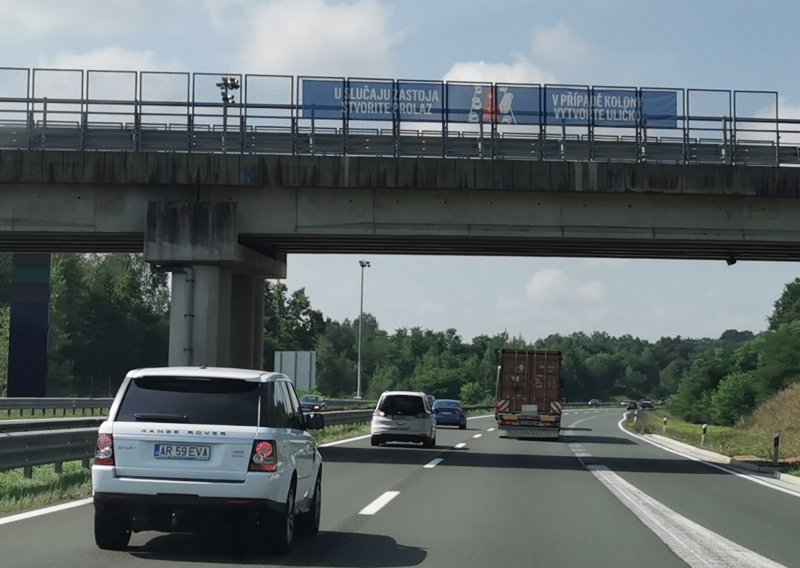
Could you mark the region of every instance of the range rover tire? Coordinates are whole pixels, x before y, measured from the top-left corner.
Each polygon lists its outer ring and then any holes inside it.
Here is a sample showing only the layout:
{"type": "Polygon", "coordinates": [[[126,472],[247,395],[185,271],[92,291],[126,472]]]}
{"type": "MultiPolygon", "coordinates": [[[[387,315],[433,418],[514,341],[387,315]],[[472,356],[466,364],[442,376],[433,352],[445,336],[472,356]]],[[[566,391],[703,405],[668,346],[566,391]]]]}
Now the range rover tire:
{"type": "Polygon", "coordinates": [[[295,515],[295,483],[291,484],[284,509],[276,518],[273,545],[272,547],[274,552],[279,555],[286,555],[291,549],[294,537],[296,516],[295,515]]]}
{"type": "Polygon", "coordinates": [[[322,496],[321,471],[317,477],[315,484],[311,507],[309,511],[298,515],[297,522],[297,532],[298,536],[312,536],[318,533],[320,524],[322,496]]]}
{"type": "Polygon", "coordinates": [[[94,530],[95,542],[99,548],[107,550],[124,550],[127,546],[130,540],[131,534],[130,524],[126,514],[115,511],[101,511],[95,510],[94,517],[94,530]]]}

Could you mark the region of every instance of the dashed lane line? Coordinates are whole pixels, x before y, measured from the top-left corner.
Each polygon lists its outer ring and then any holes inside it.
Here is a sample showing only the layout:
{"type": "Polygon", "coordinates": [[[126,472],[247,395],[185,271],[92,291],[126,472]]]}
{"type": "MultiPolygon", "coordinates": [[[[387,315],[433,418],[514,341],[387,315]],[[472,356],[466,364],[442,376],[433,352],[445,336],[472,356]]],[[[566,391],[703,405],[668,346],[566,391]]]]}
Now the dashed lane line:
{"type": "Polygon", "coordinates": [[[371,503],[359,511],[359,515],[374,515],[395,498],[401,493],[398,491],[386,491],[371,503]]]}

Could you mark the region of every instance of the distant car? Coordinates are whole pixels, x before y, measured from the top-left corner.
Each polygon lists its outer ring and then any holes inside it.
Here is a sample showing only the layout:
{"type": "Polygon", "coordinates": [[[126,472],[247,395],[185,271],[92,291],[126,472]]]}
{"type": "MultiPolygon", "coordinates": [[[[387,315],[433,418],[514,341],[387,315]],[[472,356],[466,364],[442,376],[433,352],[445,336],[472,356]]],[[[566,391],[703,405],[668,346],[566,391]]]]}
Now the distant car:
{"type": "Polygon", "coordinates": [[[315,395],[303,395],[299,400],[301,408],[304,412],[309,412],[309,413],[325,411],[327,408],[327,403],[322,397],[315,395]]]}
{"type": "Polygon", "coordinates": [[[591,406],[599,406],[601,403],[602,402],[598,399],[594,398],[590,400],[589,399],[588,405],[591,406]]]}
{"type": "Polygon", "coordinates": [[[370,429],[372,446],[378,446],[388,442],[421,442],[425,448],[435,447],[436,441],[436,423],[433,417],[426,395],[422,392],[400,391],[387,391],[382,394],[374,411],[370,429]]]}
{"type": "Polygon", "coordinates": [[[434,402],[432,409],[435,421],[437,425],[448,425],[457,426],[461,429],[466,429],[467,423],[465,412],[459,400],[439,399],[434,402]]]}
{"type": "Polygon", "coordinates": [[[639,407],[644,410],[649,409],[654,409],[654,406],[651,400],[647,399],[642,399],[639,404],[639,407]]]}
{"type": "Polygon", "coordinates": [[[627,402],[626,410],[637,410],[639,407],[638,403],[633,400],[631,400],[627,402]]]}

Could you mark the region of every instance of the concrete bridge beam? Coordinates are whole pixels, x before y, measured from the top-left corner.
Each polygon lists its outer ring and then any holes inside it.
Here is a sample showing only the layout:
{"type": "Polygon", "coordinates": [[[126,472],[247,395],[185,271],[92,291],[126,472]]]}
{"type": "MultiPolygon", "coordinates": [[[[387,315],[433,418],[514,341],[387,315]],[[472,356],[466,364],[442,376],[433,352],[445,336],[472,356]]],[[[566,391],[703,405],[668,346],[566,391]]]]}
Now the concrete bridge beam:
{"type": "Polygon", "coordinates": [[[238,244],[237,206],[235,202],[181,202],[148,202],[144,244],[144,258],[158,268],[172,273],[169,354],[169,365],[197,365],[263,368],[263,327],[265,278],[286,278],[286,263],[282,260],[269,258],[238,244]]]}

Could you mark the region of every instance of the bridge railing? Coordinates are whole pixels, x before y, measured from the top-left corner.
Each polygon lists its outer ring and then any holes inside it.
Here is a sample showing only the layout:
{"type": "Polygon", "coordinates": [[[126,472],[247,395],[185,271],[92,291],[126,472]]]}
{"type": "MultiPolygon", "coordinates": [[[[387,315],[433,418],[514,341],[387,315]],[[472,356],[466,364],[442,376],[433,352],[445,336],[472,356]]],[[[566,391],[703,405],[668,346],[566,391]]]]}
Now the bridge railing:
{"type": "Polygon", "coordinates": [[[151,151],[258,154],[439,157],[454,158],[767,165],[800,164],[800,120],[781,115],[777,93],[769,91],[737,91],[548,85],[526,85],[373,79],[317,78],[259,75],[0,68],[0,149],[103,151],[151,151]],[[406,91],[431,102],[404,102],[406,91]],[[575,101],[558,108],[556,99],[575,101]]]}

